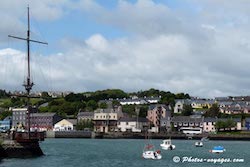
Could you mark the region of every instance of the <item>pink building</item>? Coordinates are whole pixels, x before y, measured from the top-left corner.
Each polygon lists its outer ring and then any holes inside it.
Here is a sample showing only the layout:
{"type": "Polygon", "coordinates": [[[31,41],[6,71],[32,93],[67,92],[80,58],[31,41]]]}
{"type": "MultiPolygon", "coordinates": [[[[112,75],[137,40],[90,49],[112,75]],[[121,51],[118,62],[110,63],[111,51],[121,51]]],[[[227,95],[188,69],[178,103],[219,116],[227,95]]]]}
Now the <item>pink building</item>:
{"type": "Polygon", "coordinates": [[[160,127],[161,123],[161,119],[164,118],[171,117],[171,112],[169,108],[165,105],[150,105],[147,113],[147,118],[154,127],[160,127]]]}

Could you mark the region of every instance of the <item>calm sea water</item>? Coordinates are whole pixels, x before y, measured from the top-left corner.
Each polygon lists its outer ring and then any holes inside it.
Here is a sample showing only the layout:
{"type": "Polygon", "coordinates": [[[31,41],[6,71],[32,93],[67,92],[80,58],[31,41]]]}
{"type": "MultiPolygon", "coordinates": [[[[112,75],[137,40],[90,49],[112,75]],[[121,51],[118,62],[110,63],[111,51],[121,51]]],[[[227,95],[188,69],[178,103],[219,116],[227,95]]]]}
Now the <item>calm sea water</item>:
{"type": "MultiPolygon", "coordinates": [[[[20,159],[3,159],[0,163],[0,167],[79,167],[83,166],[94,167],[155,167],[193,166],[199,166],[206,167],[215,166],[250,167],[250,141],[209,141],[204,143],[204,147],[196,148],[194,145],[195,140],[171,140],[176,146],[176,150],[170,151],[166,151],[162,150],[162,154],[163,158],[160,160],[146,160],[141,157],[143,148],[146,140],[120,139],[113,140],[109,139],[45,139],[47,140],[41,143],[41,147],[46,155],[38,158],[20,159]],[[209,159],[230,158],[231,161],[236,158],[240,159],[244,159],[244,162],[232,163],[211,163],[205,162],[201,163],[187,162],[181,162],[177,163],[173,162],[173,156],[177,156],[181,158],[186,157],[209,159]],[[212,154],[208,150],[217,145],[223,145],[227,151],[222,154],[212,154]]],[[[150,140],[159,150],[160,146],[161,140],[150,140]]]]}

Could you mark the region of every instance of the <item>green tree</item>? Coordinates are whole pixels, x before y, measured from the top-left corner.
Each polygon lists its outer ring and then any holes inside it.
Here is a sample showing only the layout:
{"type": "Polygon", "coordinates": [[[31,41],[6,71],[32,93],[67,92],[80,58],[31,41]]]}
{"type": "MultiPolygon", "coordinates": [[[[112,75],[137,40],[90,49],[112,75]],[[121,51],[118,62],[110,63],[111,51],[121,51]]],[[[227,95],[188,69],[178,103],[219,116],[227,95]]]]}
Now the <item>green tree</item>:
{"type": "Polygon", "coordinates": [[[128,115],[132,117],[132,116],[136,116],[135,109],[135,105],[124,105],[123,108],[123,112],[128,114],[128,115]]]}
{"type": "Polygon", "coordinates": [[[103,102],[104,103],[100,103],[99,107],[103,109],[106,109],[107,108],[107,104],[103,102]]]}
{"type": "Polygon", "coordinates": [[[139,117],[141,117],[145,118],[147,116],[148,106],[146,105],[143,105],[139,106],[140,110],[139,115],[139,117]]]}
{"type": "Polygon", "coordinates": [[[71,93],[69,94],[64,97],[65,101],[71,102],[82,101],[86,99],[84,95],[79,93],[77,94],[71,93]]]}
{"type": "Polygon", "coordinates": [[[236,126],[236,124],[232,119],[228,119],[225,121],[220,120],[216,122],[215,127],[218,131],[223,130],[221,129],[226,130],[227,129],[231,131],[232,128],[236,126]]]}
{"type": "Polygon", "coordinates": [[[221,129],[225,130],[226,126],[225,122],[220,120],[216,122],[215,127],[217,130],[218,131],[222,130],[221,129]]]}
{"type": "Polygon", "coordinates": [[[120,102],[117,100],[113,100],[112,102],[112,106],[115,106],[120,105],[120,102]]]}
{"type": "Polygon", "coordinates": [[[51,98],[51,96],[47,93],[49,92],[42,92],[41,95],[42,98],[47,99],[47,98],[51,98]]]}
{"type": "Polygon", "coordinates": [[[90,120],[81,120],[77,122],[76,129],[79,130],[84,130],[84,128],[88,128],[93,129],[94,125],[92,121],[90,120]]]}
{"type": "Polygon", "coordinates": [[[4,111],[0,113],[0,120],[2,120],[8,116],[11,116],[12,114],[12,112],[10,111],[4,111]]]}
{"type": "Polygon", "coordinates": [[[216,117],[220,117],[220,111],[219,106],[215,103],[216,104],[212,104],[212,105],[209,109],[205,114],[206,117],[214,117],[212,118],[216,117]]]}
{"type": "Polygon", "coordinates": [[[193,109],[191,105],[184,104],[183,107],[182,115],[187,116],[188,116],[192,115],[193,111],[193,109]]]}
{"type": "Polygon", "coordinates": [[[225,124],[226,128],[227,128],[231,131],[232,128],[236,126],[236,123],[231,119],[227,119],[225,123],[226,125],[225,124]]]}
{"type": "Polygon", "coordinates": [[[93,100],[89,100],[86,105],[89,109],[96,110],[98,107],[98,103],[97,105],[96,101],[93,100]]]}

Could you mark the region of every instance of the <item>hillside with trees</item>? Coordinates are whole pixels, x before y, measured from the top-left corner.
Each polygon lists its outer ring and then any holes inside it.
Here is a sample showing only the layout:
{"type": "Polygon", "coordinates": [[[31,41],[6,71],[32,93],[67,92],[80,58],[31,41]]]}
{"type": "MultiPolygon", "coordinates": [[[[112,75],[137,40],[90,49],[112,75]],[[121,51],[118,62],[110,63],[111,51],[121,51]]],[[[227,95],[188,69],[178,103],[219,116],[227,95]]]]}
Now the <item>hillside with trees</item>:
{"type": "MultiPolygon", "coordinates": [[[[140,98],[149,97],[161,97],[160,103],[163,104],[169,105],[169,104],[173,107],[176,99],[180,99],[191,98],[188,94],[181,93],[175,94],[168,91],[166,92],[151,88],[149,90],[127,93],[122,90],[118,89],[114,89],[100,90],[94,92],[72,93],[69,94],[64,97],[57,98],[53,98],[49,96],[48,92],[42,92],[40,98],[31,98],[31,102],[33,106],[37,106],[40,112],[54,112],[58,114],[63,117],[70,117],[75,118],[79,111],[93,111],[99,108],[103,108],[103,109],[109,106],[104,102],[99,103],[99,101],[103,101],[107,100],[112,101],[112,105],[114,106],[119,104],[118,99],[131,98],[129,97],[136,96],[140,98]]],[[[26,105],[26,100],[24,97],[20,97],[12,96],[4,91],[1,90],[0,93],[1,96],[0,101],[0,108],[4,111],[8,111],[9,107],[22,107],[26,105]]],[[[123,105],[123,111],[129,115],[134,116],[136,115],[135,110],[135,105],[123,105]]],[[[138,115],[145,118],[148,106],[146,105],[139,106],[141,113],[138,115]]],[[[6,114],[4,112],[4,117],[6,114]]]]}

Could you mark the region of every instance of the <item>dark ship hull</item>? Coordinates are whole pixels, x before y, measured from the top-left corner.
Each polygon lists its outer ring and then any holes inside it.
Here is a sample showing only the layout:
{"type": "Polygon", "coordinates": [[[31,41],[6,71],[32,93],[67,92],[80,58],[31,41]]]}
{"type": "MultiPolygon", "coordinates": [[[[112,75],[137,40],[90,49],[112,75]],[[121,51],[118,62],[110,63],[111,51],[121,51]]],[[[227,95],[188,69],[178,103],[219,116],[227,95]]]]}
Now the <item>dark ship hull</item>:
{"type": "Polygon", "coordinates": [[[29,137],[27,132],[17,132],[11,135],[10,137],[13,139],[5,139],[1,145],[0,150],[0,154],[2,158],[24,158],[35,157],[44,155],[40,147],[39,142],[39,141],[44,140],[44,132],[38,132],[30,133],[30,135],[29,137]]]}

